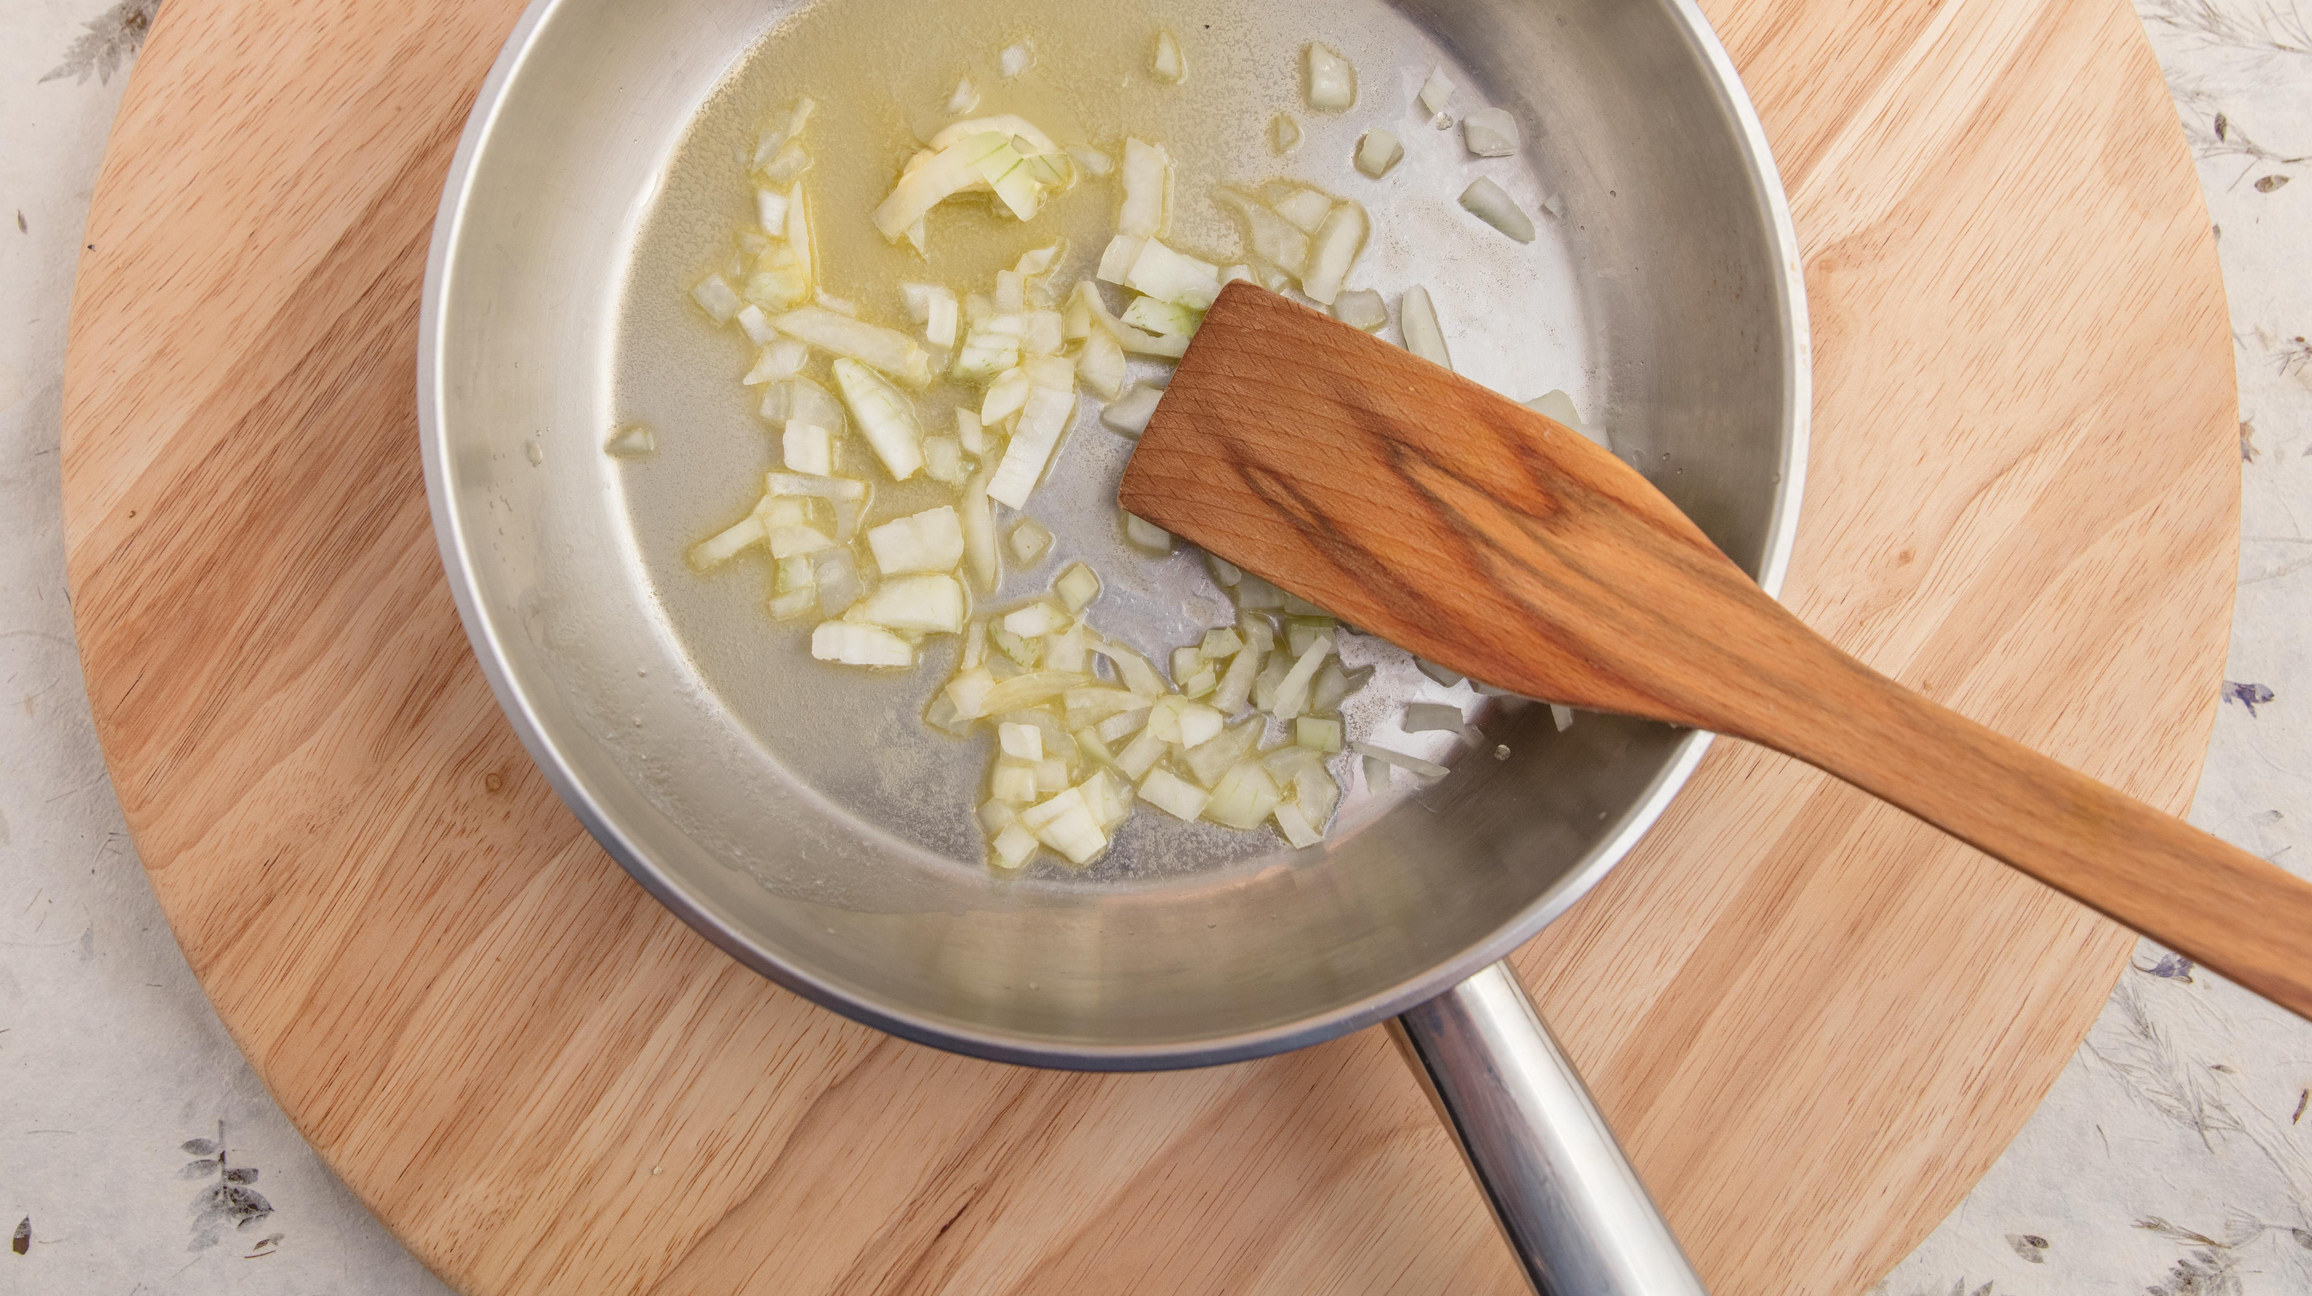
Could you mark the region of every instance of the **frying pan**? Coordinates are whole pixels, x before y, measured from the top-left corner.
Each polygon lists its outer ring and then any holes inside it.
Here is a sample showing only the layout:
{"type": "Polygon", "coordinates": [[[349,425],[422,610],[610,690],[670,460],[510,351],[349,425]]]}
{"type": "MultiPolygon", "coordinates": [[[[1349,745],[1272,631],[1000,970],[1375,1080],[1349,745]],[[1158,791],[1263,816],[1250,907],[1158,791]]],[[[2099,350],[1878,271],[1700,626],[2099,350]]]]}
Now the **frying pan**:
{"type": "MultiPolygon", "coordinates": [[[[1048,103],[1063,139],[1145,128],[1238,177],[1293,176],[1367,199],[1378,219],[1357,283],[1430,286],[1451,329],[1458,369],[1523,399],[1558,386],[1769,592],[1780,584],[1796,520],[1809,408],[1807,327],[1796,240],[1763,135],[1726,54],[1687,0],[1364,0],[1335,4],[934,0],[537,0],[514,32],[473,109],[442,200],[425,287],[418,380],[424,463],[437,537],[467,632],[509,720],[565,801],[623,868],[685,921],[747,966],[830,1009],[916,1042],[1014,1064],[1099,1070],[1191,1067],[1256,1058],[1392,1019],[1537,1287],[1547,1292],[1699,1292],[1700,1283],[1503,958],[1581,896],[1653,823],[1700,759],[1709,735],[1591,714],[1560,732],[1546,708],[1454,690],[1487,738],[1433,786],[1353,789],[1320,848],[1136,815],[1094,867],[993,874],[971,821],[986,753],[925,729],[919,711],[952,665],[938,651],[905,679],[810,662],[799,634],[764,620],[762,572],[689,573],[683,547],[752,501],[769,440],[733,381],[745,358],[683,300],[704,256],[746,212],[736,156],[775,105],[850,77],[892,87],[890,120],[821,109],[822,157],[860,153],[918,123],[909,106],[1022,34],[1046,57],[1140,61],[1159,24],[1184,32],[1192,80],[1166,95],[1143,85],[1048,103]],[[1526,124],[1525,152],[1489,171],[1543,219],[1543,238],[1519,249],[1456,209],[1468,168],[1454,135],[1434,142],[1411,94],[1432,65],[1526,124]],[[1280,160],[1266,137],[1270,111],[1297,108],[1292,60],[1318,37],[1359,67],[1360,104],[1335,120],[1302,116],[1303,145],[1280,160]],[[1376,124],[1408,136],[1407,157],[1378,196],[1348,168],[1357,133],[1376,124]],[[651,427],[653,454],[607,454],[613,429],[651,427]]],[[[1166,651],[1228,615],[1195,555],[1135,555],[1117,531],[1113,490],[1130,443],[1098,427],[1088,405],[1031,510],[1109,582],[1095,619],[1142,650],[1166,651]]],[[[1343,657],[1376,673],[1349,708],[1350,729],[1443,759],[1449,736],[1396,733],[1405,699],[1441,693],[1396,649],[1351,635],[1343,657]]],[[[812,175],[828,264],[892,254],[851,239],[844,217],[890,178],[880,156],[812,175]]],[[[1080,208],[1072,257],[1095,255],[1112,196],[1080,208]]],[[[1042,589],[1049,567],[1009,575],[999,602],[1042,589]]]]}

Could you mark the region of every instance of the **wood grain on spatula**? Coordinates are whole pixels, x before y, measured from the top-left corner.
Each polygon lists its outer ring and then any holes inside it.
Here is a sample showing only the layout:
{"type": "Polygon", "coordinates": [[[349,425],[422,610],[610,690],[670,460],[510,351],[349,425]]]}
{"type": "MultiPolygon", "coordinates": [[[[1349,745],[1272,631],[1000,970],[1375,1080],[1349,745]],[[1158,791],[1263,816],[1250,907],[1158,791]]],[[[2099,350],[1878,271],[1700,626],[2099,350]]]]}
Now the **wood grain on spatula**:
{"type": "Polygon", "coordinates": [[[2312,885],[1904,689],[1816,635],[1766,594],[1639,473],[1579,434],[1407,352],[1241,281],[1228,286],[1205,319],[1123,476],[1123,507],[1388,640],[1467,675],[1532,697],[1717,731],[1781,750],[1858,786],[2294,1010],[2312,1017],[2312,885]]]}

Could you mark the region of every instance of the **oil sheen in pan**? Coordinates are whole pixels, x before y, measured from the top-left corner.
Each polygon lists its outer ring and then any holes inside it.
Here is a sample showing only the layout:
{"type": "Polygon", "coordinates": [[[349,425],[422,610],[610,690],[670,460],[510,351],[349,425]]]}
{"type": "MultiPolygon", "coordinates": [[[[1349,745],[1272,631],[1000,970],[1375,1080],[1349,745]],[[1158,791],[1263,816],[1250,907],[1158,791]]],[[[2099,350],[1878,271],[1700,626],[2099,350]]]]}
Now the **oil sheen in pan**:
{"type": "MultiPolygon", "coordinates": [[[[764,778],[801,784],[842,812],[975,870],[986,866],[972,811],[983,797],[989,735],[958,741],[927,729],[920,710],[952,670],[954,641],[934,642],[914,674],[865,673],[811,661],[805,623],[773,624],[764,612],[769,566],[741,561],[702,579],[683,564],[685,547],[747,509],[775,449],[738,378],[751,358],[742,337],[714,327],[687,302],[687,286],[718,262],[752,207],[744,160],[759,124],[801,94],[819,101],[808,138],[817,163],[808,175],[823,286],[885,322],[906,319],[895,285],[908,278],[979,290],[1022,252],[1064,236],[1070,249],[1059,283],[1087,276],[1114,227],[1114,183],[1086,180],[1027,226],[958,203],[933,214],[930,265],[881,239],[866,218],[910,151],[949,120],[944,104],[961,78],[980,90],[978,113],[1019,112],[1059,139],[1116,151],[1127,133],[1164,144],[1176,160],[1173,235],[1182,246],[1224,256],[1240,246],[1235,226],[1211,198],[1214,186],[1296,178],[1366,205],[1375,231],[1350,280],[1391,300],[1414,283],[1432,290],[1461,372],[1521,400],[1561,386],[1586,410],[1602,403],[1571,260],[1551,218],[1534,244],[1519,246],[1461,211],[1456,198],[1475,175],[1490,175],[1537,216],[1546,208],[1546,130],[1527,122],[1529,157],[1477,161],[1414,100],[1419,84],[1440,64],[1459,85],[1454,116],[1484,104],[1484,88],[1403,14],[1380,1],[1246,6],[1204,0],[1088,6],[1068,0],[816,0],[742,54],[700,110],[655,191],[621,277],[610,383],[617,416],[659,429],[651,470],[613,475],[665,625],[698,679],[744,727],[764,778]],[[1301,96],[1303,47],[1315,39],[1343,53],[1358,69],[1358,101],[1342,114],[1312,113],[1301,96]],[[1350,164],[1359,137],[1379,126],[1405,140],[1405,160],[1377,182],[1350,164]],[[1182,86],[1146,74],[1156,32],[1177,33],[1190,69],[1182,86]],[[1024,41],[1035,65],[1012,80],[998,74],[998,51],[1024,41]],[[1270,147],[1270,122],[1290,113],[1304,137],[1282,156],[1270,147]]],[[[1089,398],[1027,511],[1056,533],[1054,552],[1031,570],[1009,570],[994,607],[1038,594],[1070,560],[1087,561],[1107,583],[1093,622],[1157,660],[1232,614],[1193,552],[1156,560],[1123,542],[1113,492],[1132,443],[1100,425],[1089,398]]],[[[1139,811],[1096,866],[1079,874],[1046,859],[1030,869],[1045,884],[1071,885],[1236,865],[1286,853],[1275,834],[1238,832],[1139,811]]],[[[1406,697],[1440,695],[1402,653],[1362,636],[1344,638],[1344,661],[1379,669],[1347,711],[1351,733],[1435,758],[1452,747],[1445,735],[1402,736],[1395,723],[1406,697]]],[[[1348,791],[1335,839],[1389,808],[1341,758],[1334,769],[1348,791]]],[[[1546,713],[1481,718],[1500,741],[1547,742],[1546,713]]],[[[877,519],[930,504],[928,486],[878,488],[877,519]]],[[[928,427],[943,426],[959,389],[940,388],[918,402],[928,427]]]]}

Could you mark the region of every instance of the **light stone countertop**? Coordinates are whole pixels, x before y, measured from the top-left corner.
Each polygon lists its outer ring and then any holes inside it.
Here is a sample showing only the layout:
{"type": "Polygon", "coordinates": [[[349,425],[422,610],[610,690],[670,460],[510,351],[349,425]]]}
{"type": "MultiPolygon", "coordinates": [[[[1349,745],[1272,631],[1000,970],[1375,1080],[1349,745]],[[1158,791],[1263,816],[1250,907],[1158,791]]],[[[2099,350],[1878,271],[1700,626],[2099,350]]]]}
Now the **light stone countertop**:
{"type": "MultiPolygon", "coordinates": [[[[16,540],[0,549],[0,1236],[0,1294],[392,1296],[445,1292],[319,1164],[241,1059],[187,969],[137,865],[90,726],[64,588],[57,449],[64,333],[79,233],[124,77],[158,0],[8,0],[0,6],[0,511],[16,540]]],[[[1875,1291],[1876,1296],[2300,1296],[2312,1278],[2312,1026],[2149,945],[2029,1126],[1962,1206],[1875,1291]]],[[[2241,577],[2223,705],[2192,820],[2297,872],[2312,873],[2312,707],[2312,383],[2312,0],[2137,0],[2196,153],[2220,243],[2238,353],[2245,488],[2241,577]]]]}

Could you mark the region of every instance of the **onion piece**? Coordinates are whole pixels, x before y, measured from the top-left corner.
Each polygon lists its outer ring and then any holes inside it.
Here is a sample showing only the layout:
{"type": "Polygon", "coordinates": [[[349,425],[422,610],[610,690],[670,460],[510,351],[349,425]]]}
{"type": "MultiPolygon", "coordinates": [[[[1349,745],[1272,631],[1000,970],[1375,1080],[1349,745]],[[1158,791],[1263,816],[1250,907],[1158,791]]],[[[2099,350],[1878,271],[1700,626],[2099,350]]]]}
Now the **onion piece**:
{"type": "Polygon", "coordinates": [[[827,618],[839,617],[858,601],[865,589],[858,573],[855,556],[849,548],[834,547],[811,555],[813,580],[820,613],[827,618]]]}
{"type": "Polygon", "coordinates": [[[1136,546],[1161,553],[1171,553],[1173,541],[1172,534],[1151,523],[1127,512],[1122,515],[1125,534],[1128,541],[1136,546]]]}
{"type": "MultiPolygon", "coordinates": [[[[1252,254],[1295,276],[1305,272],[1309,261],[1310,241],[1307,234],[1287,217],[1246,197],[1227,190],[1220,190],[1218,196],[1233,205],[1245,220],[1247,232],[1247,244],[1252,254]]],[[[1329,213],[1331,203],[1327,198],[1325,210],[1329,213]]]]}
{"type": "Polygon", "coordinates": [[[1340,719],[1300,716],[1294,722],[1294,735],[1296,744],[1303,748],[1326,753],[1339,752],[1343,744],[1343,727],[1340,719]]]}
{"type": "Polygon", "coordinates": [[[966,598],[961,584],[947,574],[919,574],[886,581],[859,603],[855,614],[859,619],[896,631],[926,633],[960,633],[964,627],[966,598]]]}
{"type": "Polygon", "coordinates": [[[1124,285],[1151,297],[1197,311],[1207,310],[1219,294],[1219,266],[1171,249],[1154,237],[1145,240],[1124,279],[1124,285]]]}
{"type": "Polygon", "coordinates": [[[963,561],[965,546],[960,517],[954,506],[945,505],[900,518],[869,529],[865,537],[880,572],[887,577],[923,572],[951,572],[963,561]]]}
{"type": "Polygon", "coordinates": [[[765,474],[765,496],[769,499],[792,499],[863,500],[868,493],[865,483],[845,478],[788,471],[773,470],[765,474]]]}
{"type": "MultiPolygon", "coordinates": [[[[1157,36],[1151,62],[1151,73],[1159,79],[1177,84],[1185,80],[1186,74],[1185,62],[1176,37],[1169,29],[1161,29],[1157,36]]],[[[1191,819],[1195,816],[1182,816],[1191,819]]]]}
{"type": "Polygon", "coordinates": [[[686,559],[694,569],[702,572],[718,566],[746,549],[767,539],[767,527],[760,513],[750,513],[747,518],[691,547],[686,559]]]}
{"type": "Polygon", "coordinates": [[[1206,557],[1211,574],[1216,583],[1224,587],[1234,587],[1242,581],[1243,573],[1241,569],[1226,560],[1207,552],[1206,557]]]}
{"type": "Polygon", "coordinates": [[[832,367],[838,388],[865,438],[895,481],[906,481],[922,467],[922,430],[909,400],[874,371],[855,359],[837,359],[832,367]]]}
{"type": "Polygon", "coordinates": [[[871,625],[850,622],[828,621],[815,627],[810,648],[815,659],[847,665],[870,667],[905,667],[914,665],[915,649],[906,640],[888,630],[871,625]]]}
{"type": "Polygon", "coordinates": [[[1090,330],[1085,336],[1077,358],[1077,372],[1086,387],[1106,400],[1113,401],[1121,395],[1127,372],[1127,358],[1112,332],[1103,328],[1090,330]]]}
{"type": "Polygon", "coordinates": [[[790,311],[773,321],[781,332],[818,349],[864,364],[919,389],[929,384],[932,374],[929,355],[921,345],[897,330],[870,324],[813,304],[790,311]]]}
{"type": "Polygon", "coordinates": [[[1291,152],[1302,142],[1303,132],[1297,122],[1287,113],[1279,112],[1272,119],[1269,131],[1270,144],[1273,152],[1281,155],[1291,152]]]}
{"type": "Polygon", "coordinates": [[[1567,731],[1572,726],[1575,716],[1574,709],[1560,704],[1550,704],[1550,710],[1554,727],[1559,732],[1567,731]]]}
{"type": "Polygon", "coordinates": [[[1054,671],[1038,671],[1015,676],[997,683],[980,695],[975,716],[1002,714],[1044,704],[1073,688],[1082,687],[1093,682],[1090,676],[1081,673],[1054,671]]]}
{"type": "Polygon", "coordinates": [[[1586,439],[1603,447],[1612,448],[1602,428],[1584,422],[1571,397],[1562,390],[1554,390],[1525,403],[1526,407],[1567,427],[1586,439]]]}
{"type": "Polygon", "coordinates": [[[987,494],[987,488],[995,470],[993,462],[983,462],[966,484],[957,506],[966,543],[965,550],[966,565],[975,588],[984,593],[993,593],[1000,579],[1000,562],[993,517],[987,494]]]}
{"type": "Polygon", "coordinates": [[[1226,772],[1253,753],[1265,728],[1256,718],[1229,727],[1202,743],[1188,749],[1183,760],[1191,775],[1206,787],[1215,787],[1226,772]]]}
{"type": "Polygon", "coordinates": [[[1367,332],[1377,332],[1388,325],[1388,313],[1385,301],[1377,291],[1362,289],[1341,292],[1333,304],[1333,315],[1340,321],[1367,332]]]}
{"type": "Polygon", "coordinates": [[[1097,178],[1106,176],[1114,170],[1116,163],[1108,154],[1087,145],[1070,144],[1063,150],[1072,161],[1087,174],[1097,178]]]}
{"type": "Polygon", "coordinates": [[[1272,808],[1272,817],[1289,844],[1296,849],[1304,849],[1322,842],[1323,834],[1310,820],[1297,803],[1292,801],[1281,801],[1272,808]]]}
{"type": "Polygon", "coordinates": [[[1168,226],[1172,180],[1172,163],[1167,151],[1160,146],[1127,137],[1123,153],[1122,172],[1123,197],[1118,222],[1119,232],[1125,236],[1146,238],[1160,236],[1168,226]]]}
{"type": "Polygon", "coordinates": [[[967,77],[959,81],[947,101],[946,110],[951,115],[959,115],[970,112],[978,106],[980,99],[979,91],[967,77]]]}
{"type": "Polygon", "coordinates": [[[759,346],[766,345],[777,338],[777,332],[766,314],[760,306],[750,302],[739,310],[733,318],[748,338],[759,346]]]}
{"type": "Polygon", "coordinates": [[[1273,210],[1302,232],[1313,234],[1321,225],[1337,202],[1331,195],[1312,187],[1291,181],[1274,181],[1262,186],[1262,197],[1273,210]]]}
{"type": "Polygon", "coordinates": [[[656,433],[649,425],[637,423],[624,426],[613,432],[604,445],[605,453],[615,458],[629,459],[647,457],[656,451],[656,433]]]}
{"type": "Polygon", "coordinates": [[[1015,870],[1022,867],[1032,858],[1038,847],[1037,837],[1015,822],[1006,825],[994,837],[990,846],[995,864],[1008,870],[1015,870]]]}
{"type": "Polygon", "coordinates": [[[1112,743],[1139,732],[1143,729],[1151,707],[1141,706],[1111,715],[1094,727],[1091,732],[1102,741],[1112,743]]]}
{"type": "Polygon", "coordinates": [[[1416,757],[1361,741],[1349,743],[1350,749],[1358,754],[1397,768],[1401,768],[1424,778],[1441,778],[1451,772],[1447,767],[1416,757]]]}
{"type": "Polygon", "coordinates": [[[1469,113],[1463,120],[1464,142],[1469,152],[1480,157],[1502,157],[1515,155],[1521,147],[1521,132],[1517,123],[1505,109],[1489,107],[1469,113]]]}
{"type": "Polygon", "coordinates": [[[757,166],[757,176],[766,183],[776,185],[790,182],[810,169],[813,163],[811,155],[799,139],[790,139],[782,145],[773,157],[757,166]]]}
{"type": "Polygon", "coordinates": [[[1047,154],[1058,151],[1058,147],[1047,133],[1017,114],[1000,114],[952,123],[933,136],[927,143],[927,148],[935,153],[979,135],[994,134],[1008,140],[1017,139],[1026,141],[1032,153],[1047,154]]]}
{"type": "Polygon", "coordinates": [[[1480,177],[1465,190],[1460,199],[1461,205],[1487,223],[1519,243],[1531,243],[1535,237],[1535,228],[1531,219],[1500,186],[1489,177],[1480,177]]]}
{"type": "Polygon", "coordinates": [[[1337,53],[1321,43],[1312,43],[1306,50],[1307,101],[1311,107],[1323,111],[1342,111],[1352,106],[1355,100],[1355,73],[1351,64],[1337,53]]]}
{"type": "Polygon", "coordinates": [[[999,375],[986,391],[978,415],[983,426],[1000,424],[1023,409],[1034,386],[1026,371],[1017,366],[999,375]]]}
{"type": "Polygon", "coordinates": [[[1129,648],[1104,641],[1097,641],[1090,645],[1092,651],[1108,659],[1127,688],[1142,696],[1159,697],[1169,692],[1162,678],[1144,658],[1129,648]]]}
{"type": "Polygon", "coordinates": [[[1406,733],[1435,732],[1447,732],[1459,735],[1465,727],[1465,716],[1458,706],[1440,703],[1416,702],[1408,705],[1400,725],[1406,733]]]}
{"type": "Polygon", "coordinates": [[[1399,316],[1407,350],[1424,359],[1450,369],[1452,362],[1427,288],[1417,285],[1407,290],[1401,302],[1399,316]]]}
{"type": "Polygon", "coordinates": [[[1146,775],[1168,749],[1169,743],[1143,728],[1117,756],[1116,767],[1130,777],[1138,779],[1146,775]]]}
{"type": "Polygon", "coordinates": [[[1071,612],[1079,614],[1100,596],[1103,586],[1097,575],[1085,563],[1077,562],[1066,569],[1054,584],[1054,590],[1071,612]]]}
{"type": "Polygon", "coordinates": [[[790,338],[782,338],[762,347],[753,366],[741,380],[743,385],[754,386],[786,380],[797,376],[808,363],[809,349],[805,344],[790,338]]]}
{"type": "Polygon", "coordinates": [[[1120,285],[1124,284],[1144,245],[1145,238],[1126,234],[1115,235],[1104,250],[1094,276],[1102,281],[1120,285]]]}
{"type": "Polygon", "coordinates": [[[691,291],[693,299],[718,325],[729,323],[743,306],[742,298],[721,273],[713,273],[698,282],[691,291]]]}
{"type": "Polygon", "coordinates": [[[830,478],[834,471],[834,435],[827,429],[790,418],[782,432],[782,458],[787,470],[791,473],[830,478]]]}
{"type": "Polygon", "coordinates": [[[958,406],[955,412],[958,441],[965,452],[976,457],[985,455],[990,447],[985,430],[976,413],[966,406],[958,406]]]}
{"type": "MultiPolygon", "coordinates": [[[[935,144],[937,151],[913,165],[902,176],[892,192],[875,208],[870,218],[886,239],[896,241],[904,236],[907,229],[948,198],[987,181],[979,168],[982,162],[1001,153],[1014,153],[1009,144],[1014,132],[981,129],[942,146],[935,144]]],[[[981,127],[981,122],[967,122],[948,129],[952,132],[961,127],[981,127]]]]}
{"type": "Polygon", "coordinates": [[[1271,712],[1280,719],[1290,720],[1300,715],[1306,706],[1311,681],[1334,647],[1334,638],[1329,634],[1320,634],[1294,662],[1278,686],[1276,702],[1271,712]]]}
{"type": "Polygon", "coordinates": [[[1044,754],[1041,729],[1032,725],[1006,722],[998,725],[999,751],[1005,756],[1031,762],[1043,760],[1044,754]]]}
{"type": "Polygon", "coordinates": [[[959,439],[950,435],[925,436],[923,443],[926,476],[945,485],[960,487],[968,476],[959,439]]]}
{"type": "Polygon", "coordinates": [[[1044,387],[1035,387],[1030,393],[1000,463],[986,490],[989,498],[1017,509],[1023,507],[1040,479],[1076,407],[1073,392],[1063,394],[1044,387]]]}
{"type": "Polygon", "coordinates": [[[797,184],[789,190],[786,212],[785,242],[787,251],[792,255],[796,272],[806,285],[816,277],[815,242],[812,232],[807,202],[801,186],[797,184]]]}
{"type": "MultiPolygon", "coordinates": [[[[1121,318],[1123,323],[1160,335],[1190,337],[1195,333],[1202,319],[1201,312],[1150,296],[1133,299],[1121,318]]],[[[1118,343],[1117,355],[1121,357],[1121,347],[1118,343]]]]}
{"type": "Polygon", "coordinates": [[[1026,42],[1019,42],[1004,48],[999,55],[999,71],[1005,79],[1017,77],[1032,67],[1035,61],[1034,51],[1026,42]]]}
{"type": "Polygon", "coordinates": [[[1207,792],[1162,769],[1151,769],[1141,781],[1138,788],[1140,799],[1179,819],[1193,822],[1202,815],[1211,798],[1207,792]]]}
{"type": "Polygon", "coordinates": [[[1369,177],[1377,179],[1385,175],[1402,159],[1404,152],[1402,144],[1393,132],[1376,127],[1362,136],[1354,161],[1358,170],[1369,177]]]}
{"type": "Polygon", "coordinates": [[[770,187],[757,187],[756,194],[758,223],[765,234],[775,238],[783,236],[787,217],[788,197],[783,193],[770,187]]]}
{"type": "Polygon", "coordinates": [[[1369,224],[1364,208],[1353,202],[1342,202],[1333,209],[1312,239],[1309,268],[1302,278],[1302,290],[1314,301],[1329,307],[1337,297],[1367,235],[1369,224]]]}
{"type": "Polygon", "coordinates": [[[1418,100],[1426,111],[1433,117],[1442,116],[1456,87],[1446,74],[1442,66],[1434,67],[1418,93],[1418,100]]]}
{"type": "Polygon", "coordinates": [[[1224,826],[1242,829],[1254,829],[1268,818],[1282,798],[1272,778],[1257,760],[1245,760],[1231,768],[1222,776],[1204,813],[1206,819],[1224,826]]]}
{"type": "Polygon", "coordinates": [[[1023,566],[1031,566],[1040,560],[1051,547],[1053,537],[1048,528],[1031,518],[1024,518],[1013,527],[1010,537],[1010,546],[1014,559],[1023,566]]]}

